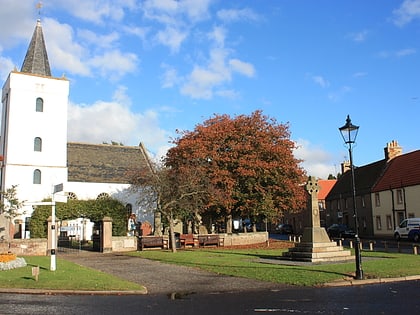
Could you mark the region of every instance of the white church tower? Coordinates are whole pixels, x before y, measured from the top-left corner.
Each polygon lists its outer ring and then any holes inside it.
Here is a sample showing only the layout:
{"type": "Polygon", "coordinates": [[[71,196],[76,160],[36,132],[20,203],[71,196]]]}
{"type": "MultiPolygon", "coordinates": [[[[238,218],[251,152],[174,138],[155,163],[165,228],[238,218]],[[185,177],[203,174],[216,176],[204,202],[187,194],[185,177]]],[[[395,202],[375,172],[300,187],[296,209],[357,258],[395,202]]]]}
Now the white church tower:
{"type": "MultiPolygon", "coordinates": [[[[17,196],[20,201],[34,202],[41,201],[45,198],[51,198],[53,186],[59,184],[67,182],[67,113],[69,89],[69,81],[65,78],[58,78],[52,77],[42,30],[41,22],[38,20],[28,49],[20,72],[14,69],[9,75],[2,89],[2,106],[0,154],[3,158],[1,170],[1,190],[4,191],[17,184],[17,196]]],[[[25,218],[31,215],[32,206],[24,206],[25,214],[20,218],[24,223],[25,218]]]]}

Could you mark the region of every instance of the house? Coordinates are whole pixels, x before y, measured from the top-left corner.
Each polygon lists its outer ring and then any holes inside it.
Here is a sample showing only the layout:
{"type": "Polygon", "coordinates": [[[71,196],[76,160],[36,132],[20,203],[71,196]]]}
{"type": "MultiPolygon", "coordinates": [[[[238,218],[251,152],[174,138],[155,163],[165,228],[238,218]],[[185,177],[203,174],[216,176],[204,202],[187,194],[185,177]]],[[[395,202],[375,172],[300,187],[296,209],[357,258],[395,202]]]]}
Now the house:
{"type": "MultiPolygon", "coordinates": [[[[318,203],[320,214],[320,223],[322,227],[326,227],[329,221],[328,213],[326,211],[326,197],[334,186],[337,181],[335,180],[326,180],[318,179],[318,185],[320,188],[318,192],[318,203]]],[[[308,218],[307,217],[308,212],[307,209],[303,209],[299,212],[289,213],[285,214],[283,219],[284,223],[291,224],[293,227],[293,231],[297,234],[302,234],[305,227],[306,227],[308,218]]],[[[311,199],[308,193],[308,201],[311,199]]]]}
{"type": "Polygon", "coordinates": [[[338,178],[337,182],[331,190],[326,198],[326,202],[327,214],[330,219],[329,225],[336,223],[345,224],[355,230],[354,212],[354,207],[357,213],[359,229],[359,236],[364,237],[370,237],[375,235],[373,220],[373,207],[372,192],[375,185],[384,173],[390,161],[402,154],[402,149],[396,141],[391,141],[384,149],[385,158],[381,160],[362,166],[354,166],[355,189],[356,199],[355,208],[353,202],[351,171],[349,162],[342,163],[342,175],[338,178]]]}
{"type": "MultiPolygon", "coordinates": [[[[69,87],[69,81],[64,77],[52,77],[40,19],[38,20],[21,69],[11,71],[2,89],[2,109],[0,150],[1,162],[0,183],[2,192],[17,184],[17,198],[25,203],[18,216],[14,220],[15,227],[0,213],[0,226],[5,228],[0,229],[0,238],[10,237],[14,230],[19,232],[15,237],[25,238],[30,236],[27,223],[33,210],[32,204],[52,197],[54,187],[61,186],[70,198],[85,199],[93,199],[109,196],[114,198],[126,205],[128,211],[134,213],[144,221],[146,214],[135,206],[138,192],[131,191],[126,173],[144,164],[150,163],[146,150],[142,144],[138,146],[127,146],[102,144],[68,143],[67,138],[67,118],[69,87]]],[[[146,220],[151,220],[149,215],[146,220]]]]}
{"type": "Polygon", "coordinates": [[[374,223],[373,227],[375,236],[386,237],[392,237],[395,229],[401,221],[407,218],[420,217],[420,150],[394,157],[388,164],[382,175],[375,184],[372,189],[373,212],[372,212],[374,223]]]}

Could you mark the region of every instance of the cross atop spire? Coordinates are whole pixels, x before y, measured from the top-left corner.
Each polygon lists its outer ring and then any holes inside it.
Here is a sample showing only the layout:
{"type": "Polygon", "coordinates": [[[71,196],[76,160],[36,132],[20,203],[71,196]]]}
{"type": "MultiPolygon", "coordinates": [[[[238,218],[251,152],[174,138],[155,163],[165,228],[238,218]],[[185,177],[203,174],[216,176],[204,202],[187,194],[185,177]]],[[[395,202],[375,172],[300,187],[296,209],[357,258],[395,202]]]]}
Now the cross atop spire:
{"type": "Polygon", "coordinates": [[[41,75],[46,76],[51,76],[51,72],[46,48],[44,39],[40,20],[38,19],[33,35],[26,54],[21,70],[21,72],[41,75]]]}

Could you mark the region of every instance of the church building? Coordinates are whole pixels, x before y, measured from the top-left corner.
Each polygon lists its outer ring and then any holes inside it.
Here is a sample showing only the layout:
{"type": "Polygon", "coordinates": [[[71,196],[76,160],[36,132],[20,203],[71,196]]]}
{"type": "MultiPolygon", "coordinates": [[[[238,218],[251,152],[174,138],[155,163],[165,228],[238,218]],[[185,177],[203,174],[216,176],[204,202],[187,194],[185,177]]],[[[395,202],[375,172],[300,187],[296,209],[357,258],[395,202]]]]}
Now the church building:
{"type": "Polygon", "coordinates": [[[137,146],[129,146],[105,144],[68,143],[67,130],[72,127],[67,125],[67,118],[69,91],[69,80],[64,77],[56,77],[52,76],[40,20],[38,20],[21,69],[11,71],[2,89],[2,104],[0,154],[2,158],[0,173],[0,190],[4,192],[16,185],[17,198],[24,203],[19,215],[11,221],[0,214],[0,227],[7,226],[0,230],[0,238],[4,239],[8,237],[23,238],[31,237],[28,225],[34,204],[53,197],[54,187],[62,187],[68,198],[83,200],[110,197],[119,200],[141,220],[152,220],[149,215],[140,210],[136,205],[136,193],[131,191],[127,176],[127,172],[150,163],[147,151],[141,143],[137,146]]]}

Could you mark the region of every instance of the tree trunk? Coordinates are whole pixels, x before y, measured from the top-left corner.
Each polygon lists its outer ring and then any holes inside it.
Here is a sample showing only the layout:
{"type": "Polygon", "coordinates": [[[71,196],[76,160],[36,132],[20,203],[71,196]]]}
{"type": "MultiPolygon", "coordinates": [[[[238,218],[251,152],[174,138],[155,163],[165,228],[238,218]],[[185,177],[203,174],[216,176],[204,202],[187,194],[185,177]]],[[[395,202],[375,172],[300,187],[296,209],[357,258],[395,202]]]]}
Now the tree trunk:
{"type": "Polygon", "coordinates": [[[176,242],[174,228],[174,222],[172,212],[171,210],[170,216],[168,222],[169,220],[169,236],[170,246],[173,253],[177,252],[176,251],[176,242]]]}

